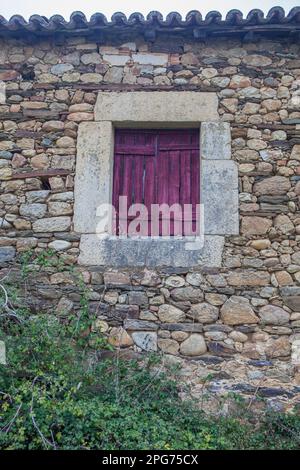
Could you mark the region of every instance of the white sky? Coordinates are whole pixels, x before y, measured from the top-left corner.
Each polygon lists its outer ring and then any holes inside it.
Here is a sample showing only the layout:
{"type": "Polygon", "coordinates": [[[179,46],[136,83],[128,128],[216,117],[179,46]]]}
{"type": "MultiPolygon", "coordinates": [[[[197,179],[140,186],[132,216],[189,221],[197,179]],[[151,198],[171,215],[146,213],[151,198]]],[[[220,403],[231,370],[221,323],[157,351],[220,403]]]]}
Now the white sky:
{"type": "Polygon", "coordinates": [[[98,0],[1,0],[0,9],[0,14],[8,19],[15,14],[20,14],[27,19],[33,14],[40,14],[48,17],[54,14],[62,14],[67,20],[71,12],[80,10],[85,13],[87,17],[96,12],[103,12],[109,19],[115,11],[122,11],[127,15],[136,11],[146,14],[153,10],[159,10],[164,16],[171,11],[177,11],[184,17],[189,10],[199,10],[204,16],[208,11],[215,10],[219,10],[223,15],[229,10],[235,8],[241,10],[245,15],[250,9],[259,8],[266,12],[273,6],[278,4],[284,8],[287,14],[293,6],[299,6],[299,0],[283,0],[276,2],[276,0],[257,0],[253,1],[237,0],[201,0],[109,0],[101,5],[102,2],[98,0]]]}

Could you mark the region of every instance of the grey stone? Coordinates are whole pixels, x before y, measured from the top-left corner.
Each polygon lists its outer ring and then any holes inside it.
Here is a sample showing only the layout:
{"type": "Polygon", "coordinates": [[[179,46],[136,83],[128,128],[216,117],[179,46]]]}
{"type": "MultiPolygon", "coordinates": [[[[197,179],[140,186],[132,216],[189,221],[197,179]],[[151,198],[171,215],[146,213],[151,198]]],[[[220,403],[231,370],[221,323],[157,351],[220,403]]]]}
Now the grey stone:
{"type": "Polygon", "coordinates": [[[205,303],[200,303],[192,306],[189,312],[188,313],[188,317],[191,317],[196,321],[200,323],[212,323],[218,319],[219,313],[219,309],[216,307],[210,304],[203,302],[205,303]]]}
{"type": "Polygon", "coordinates": [[[161,279],[157,273],[157,272],[151,270],[145,269],[140,273],[136,277],[134,274],[133,279],[138,279],[138,281],[142,286],[153,287],[157,286],[161,283],[161,279]]]}
{"type": "Polygon", "coordinates": [[[286,296],[300,296],[300,287],[294,286],[288,286],[280,288],[280,294],[285,297],[286,296]]]}
{"type": "Polygon", "coordinates": [[[168,266],[179,267],[198,266],[217,267],[221,265],[224,242],[224,237],[216,236],[205,236],[204,246],[194,250],[186,249],[187,242],[183,240],[165,240],[143,239],[135,240],[115,238],[109,237],[102,239],[91,233],[81,235],[79,264],[93,266],[97,265],[102,266],[120,267],[139,266],[157,267],[168,266]]]}
{"type": "Polygon", "coordinates": [[[157,333],[147,331],[143,332],[136,332],[132,333],[132,338],[136,346],[137,346],[143,350],[148,351],[157,351],[157,333]]]}
{"type": "Polygon", "coordinates": [[[114,66],[123,66],[128,62],[130,61],[130,56],[128,55],[110,54],[104,54],[103,56],[103,60],[114,66]]]}
{"type": "Polygon", "coordinates": [[[4,341],[0,340],[0,364],[5,365],[6,365],[6,346],[4,341]]]}
{"type": "Polygon", "coordinates": [[[179,276],[169,276],[165,281],[165,285],[168,287],[180,287],[184,286],[185,282],[183,278],[179,276]]]}
{"type": "Polygon", "coordinates": [[[184,320],[185,319],[185,315],[183,311],[182,311],[178,308],[174,306],[166,304],[164,304],[159,307],[158,314],[158,316],[161,322],[166,322],[171,323],[180,322],[184,320]]]}
{"type": "Polygon", "coordinates": [[[128,300],[129,304],[132,304],[142,306],[147,306],[149,302],[148,303],[148,298],[146,294],[143,292],[132,291],[128,293],[128,300]]]}
{"type": "Polygon", "coordinates": [[[59,64],[52,66],[50,70],[52,74],[59,76],[61,76],[65,73],[72,71],[74,68],[75,67],[71,64],[63,63],[65,64],[59,64]]]}
{"type": "Polygon", "coordinates": [[[203,249],[199,250],[198,262],[198,266],[211,267],[220,267],[222,263],[222,257],[225,240],[224,236],[212,235],[205,235],[204,240],[204,245],[203,249]]]}
{"type": "Polygon", "coordinates": [[[198,273],[194,272],[196,273],[188,273],[186,277],[186,281],[191,285],[197,287],[201,286],[202,283],[203,285],[204,280],[202,274],[198,273]]]}
{"type": "Polygon", "coordinates": [[[198,356],[206,353],[207,349],[205,341],[202,335],[196,333],[192,333],[188,338],[181,343],[180,348],[180,353],[185,356],[198,356]]]}
{"type": "Polygon", "coordinates": [[[71,191],[67,191],[69,192],[65,192],[53,194],[49,197],[49,201],[60,201],[64,202],[73,201],[74,197],[74,193],[71,191]]]}
{"type": "Polygon", "coordinates": [[[33,223],[33,230],[37,232],[59,232],[67,230],[70,227],[71,223],[71,218],[69,217],[53,217],[51,218],[39,219],[33,223]]]}
{"type": "Polygon", "coordinates": [[[114,308],[113,316],[117,316],[116,317],[121,319],[134,318],[138,318],[139,314],[139,307],[135,305],[116,304],[115,309],[114,308]]]}
{"type": "Polygon", "coordinates": [[[238,93],[240,97],[247,98],[261,98],[261,94],[259,89],[251,86],[248,87],[240,89],[238,93]]]}
{"type": "Polygon", "coordinates": [[[227,337],[228,336],[224,333],[219,331],[213,331],[209,332],[206,332],[204,337],[212,341],[222,341],[226,339],[227,337]]]}
{"type": "Polygon", "coordinates": [[[194,323],[164,323],[160,324],[160,329],[171,331],[179,331],[190,332],[199,333],[203,331],[203,329],[202,325],[194,323]]]}
{"type": "Polygon", "coordinates": [[[108,286],[116,287],[121,286],[126,286],[130,284],[130,277],[128,273],[118,272],[113,271],[109,272],[105,272],[104,275],[104,283],[108,286]]]}
{"type": "Polygon", "coordinates": [[[111,83],[121,83],[123,76],[123,69],[120,67],[111,67],[106,73],[104,76],[104,81],[111,83]]]}
{"type": "Polygon", "coordinates": [[[267,305],[262,307],[259,311],[259,316],[263,324],[278,325],[282,325],[288,322],[289,322],[290,314],[283,309],[277,306],[273,305],[267,305]]]}
{"type": "Polygon", "coordinates": [[[0,227],[1,229],[10,228],[11,226],[11,225],[8,221],[1,217],[0,218],[0,227]]]}
{"type": "Polygon", "coordinates": [[[55,311],[57,314],[62,316],[67,315],[72,311],[73,307],[73,302],[69,299],[65,297],[62,297],[58,303],[56,308],[55,311]]]}
{"type": "Polygon", "coordinates": [[[82,233],[96,233],[97,229],[97,225],[100,219],[97,215],[98,206],[102,204],[110,204],[110,179],[106,175],[112,175],[112,158],[113,130],[111,122],[84,122],[79,125],[78,135],[77,152],[76,172],[74,194],[75,201],[74,208],[74,225],[75,231],[82,233]]]}
{"type": "Polygon", "coordinates": [[[71,64],[76,66],[80,65],[80,55],[79,51],[76,51],[72,52],[63,56],[62,58],[64,62],[68,63],[66,64],[71,64]]]}
{"type": "Polygon", "coordinates": [[[203,293],[200,289],[193,287],[187,286],[189,287],[186,287],[176,288],[171,291],[171,297],[176,301],[185,301],[187,300],[193,302],[198,302],[202,300],[203,300],[203,293]]]}
{"type": "Polygon", "coordinates": [[[283,298],[283,300],[286,306],[290,308],[292,310],[298,312],[300,311],[300,295],[294,295],[296,296],[291,296],[283,298]]]}
{"type": "Polygon", "coordinates": [[[208,345],[209,352],[218,356],[225,357],[227,357],[232,355],[237,352],[236,351],[233,346],[226,344],[222,342],[214,341],[209,341],[207,345],[208,345]]]}
{"type": "Polygon", "coordinates": [[[49,243],[48,247],[55,250],[56,251],[63,251],[69,249],[72,245],[71,243],[65,240],[54,240],[54,241],[49,243]]]}
{"type": "Polygon", "coordinates": [[[3,246],[5,247],[0,247],[0,264],[7,262],[8,262],[14,259],[16,252],[15,248],[11,246],[3,246]]]}
{"type": "Polygon", "coordinates": [[[81,57],[81,62],[86,65],[93,64],[100,64],[102,61],[100,54],[96,53],[97,52],[93,52],[91,53],[83,54],[81,57]]]}
{"type": "Polygon", "coordinates": [[[272,64],[272,59],[268,57],[257,54],[253,54],[249,55],[246,55],[242,60],[247,66],[254,67],[264,67],[272,64]]]}
{"type": "Polygon", "coordinates": [[[33,219],[36,218],[43,218],[47,210],[47,205],[45,204],[37,203],[33,203],[31,204],[21,204],[20,209],[20,215],[26,217],[33,219]]]}
{"type": "Polygon", "coordinates": [[[95,108],[95,121],[132,122],[187,122],[196,123],[206,121],[214,121],[218,120],[218,115],[217,111],[218,101],[216,93],[207,93],[188,91],[184,93],[172,91],[172,93],[160,91],[151,93],[145,92],[129,92],[125,93],[109,92],[99,92],[95,108]]]}
{"type": "Polygon", "coordinates": [[[177,341],[173,339],[165,338],[167,339],[162,338],[158,340],[158,346],[160,350],[162,350],[163,353],[168,354],[172,354],[176,355],[177,354],[179,349],[179,345],[177,341]]]}
{"type": "Polygon", "coordinates": [[[2,159],[11,160],[13,156],[14,155],[10,152],[5,150],[1,150],[0,153],[0,159],[2,159]]]}
{"type": "Polygon", "coordinates": [[[204,325],[203,327],[203,331],[207,332],[208,331],[220,331],[225,333],[229,333],[233,331],[233,328],[227,325],[221,324],[210,324],[208,325],[204,325]]]}
{"type": "Polygon", "coordinates": [[[201,200],[204,207],[204,228],[205,234],[224,235],[228,235],[239,234],[238,194],[238,172],[236,163],[230,160],[203,160],[202,165],[202,193],[201,200]]]}
{"type": "Polygon", "coordinates": [[[132,54],[133,61],[137,63],[145,65],[149,65],[160,66],[167,65],[168,61],[168,54],[162,53],[145,53],[141,52],[141,53],[132,54]]]}
{"type": "Polygon", "coordinates": [[[141,320],[129,319],[125,319],[123,324],[125,329],[128,330],[148,331],[154,331],[158,329],[158,324],[154,322],[150,321],[141,320]]]}
{"type": "Polygon", "coordinates": [[[215,77],[211,79],[211,84],[218,87],[223,88],[227,87],[228,83],[229,85],[230,79],[227,77],[215,77]]]}
{"type": "Polygon", "coordinates": [[[300,251],[299,251],[295,253],[294,253],[291,258],[293,262],[294,263],[298,265],[300,265],[300,251]]]}
{"type": "Polygon", "coordinates": [[[26,197],[28,204],[33,204],[37,202],[43,202],[46,200],[50,193],[51,192],[46,189],[43,189],[39,191],[28,191],[30,192],[26,193],[26,197]]]}
{"type": "Polygon", "coordinates": [[[231,138],[230,127],[229,123],[223,122],[203,122],[201,125],[201,140],[200,145],[202,156],[205,159],[222,160],[231,158],[231,138]]]}

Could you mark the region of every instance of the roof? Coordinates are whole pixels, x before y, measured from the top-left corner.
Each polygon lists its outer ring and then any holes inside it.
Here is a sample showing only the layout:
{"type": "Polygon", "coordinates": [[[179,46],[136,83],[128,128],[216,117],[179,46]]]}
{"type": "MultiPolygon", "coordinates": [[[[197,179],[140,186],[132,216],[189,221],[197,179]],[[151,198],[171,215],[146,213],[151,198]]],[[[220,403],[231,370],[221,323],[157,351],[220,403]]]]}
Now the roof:
{"type": "Polygon", "coordinates": [[[265,15],[260,9],[253,9],[244,17],[242,12],[238,10],[230,10],[223,19],[219,11],[210,11],[204,18],[199,11],[190,11],[184,19],[178,12],[170,12],[164,20],[162,13],[153,10],[145,17],[140,13],[133,13],[128,18],[121,12],[114,13],[110,21],[101,13],[95,13],[88,20],[82,12],[75,11],[71,15],[69,21],[65,20],[61,15],[55,15],[49,18],[38,15],[32,15],[27,22],[21,15],[14,15],[8,21],[0,14],[0,36],[11,36],[38,35],[47,36],[59,33],[66,35],[99,33],[108,34],[128,33],[132,34],[145,33],[149,40],[154,37],[156,33],[171,32],[175,34],[190,34],[196,38],[200,38],[210,35],[214,36],[236,34],[252,34],[256,32],[266,34],[300,34],[300,7],[293,7],[287,15],[282,7],[274,7],[265,15]]]}

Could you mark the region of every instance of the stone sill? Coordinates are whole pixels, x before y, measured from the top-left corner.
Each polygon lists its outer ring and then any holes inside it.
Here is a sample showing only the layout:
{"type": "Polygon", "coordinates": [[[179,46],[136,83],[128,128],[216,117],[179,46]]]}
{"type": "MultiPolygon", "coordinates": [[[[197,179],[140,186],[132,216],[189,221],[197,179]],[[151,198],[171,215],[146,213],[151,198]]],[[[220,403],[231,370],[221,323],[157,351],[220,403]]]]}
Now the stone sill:
{"type": "Polygon", "coordinates": [[[200,239],[201,246],[195,245],[195,249],[192,249],[195,242],[184,239],[175,239],[155,240],[148,238],[134,240],[115,237],[100,238],[95,234],[82,234],[81,238],[80,249],[79,264],[88,266],[131,267],[145,266],[150,267],[170,266],[179,267],[196,266],[217,267],[221,266],[224,237],[217,235],[204,235],[204,242],[200,239]]]}

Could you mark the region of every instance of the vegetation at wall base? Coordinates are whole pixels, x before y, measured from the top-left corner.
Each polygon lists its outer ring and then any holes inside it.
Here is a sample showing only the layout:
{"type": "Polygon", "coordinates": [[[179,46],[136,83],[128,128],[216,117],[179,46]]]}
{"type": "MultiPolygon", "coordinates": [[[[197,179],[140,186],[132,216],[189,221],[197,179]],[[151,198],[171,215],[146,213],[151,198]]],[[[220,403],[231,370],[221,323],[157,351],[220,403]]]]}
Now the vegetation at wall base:
{"type": "Polygon", "coordinates": [[[300,444],[300,417],[295,415],[266,414],[260,423],[254,423],[252,416],[216,417],[205,415],[191,400],[181,401],[178,386],[162,372],[157,358],[149,357],[141,363],[131,360],[121,360],[116,356],[110,359],[102,359],[100,354],[80,344],[71,336],[69,330],[51,316],[43,315],[25,319],[21,324],[9,321],[2,321],[1,340],[5,339],[7,351],[7,365],[0,365],[0,449],[100,449],[105,450],[148,449],[298,449],[300,444]]]}
{"type": "MultiPolygon", "coordinates": [[[[79,450],[99,449],[104,450],[148,450],[283,449],[300,449],[300,417],[297,413],[285,415],[267,412],[257,420],[242,402],[238,407],[236,414],[225,416],[212,416],[201,411],[195,399],[182,399],[183,383],[173,379],[175,370],[167,371],[157,354],[145,356],[140,360],[124,359],[118,350],[113,351],[101,332],[95,332],[92,327],[94,319],[89,316],[87,293],[84,283],[78,278],[78,290],[81,294],[80,309],[75,315],[66,318],[48,314],[34,314],[25,308],[18,296],[18,286],[10,285],[7,279],[1,281],[0,306],[0,340],[6,344],[6,364],[0,364],[0,450],[26,449],[79,450]]],[[[48,258],[41,257],[40,264],[44,266],[48,258]]],[[[28,271],[26,265],[23,270],[25,278],[28,271]]]]}

